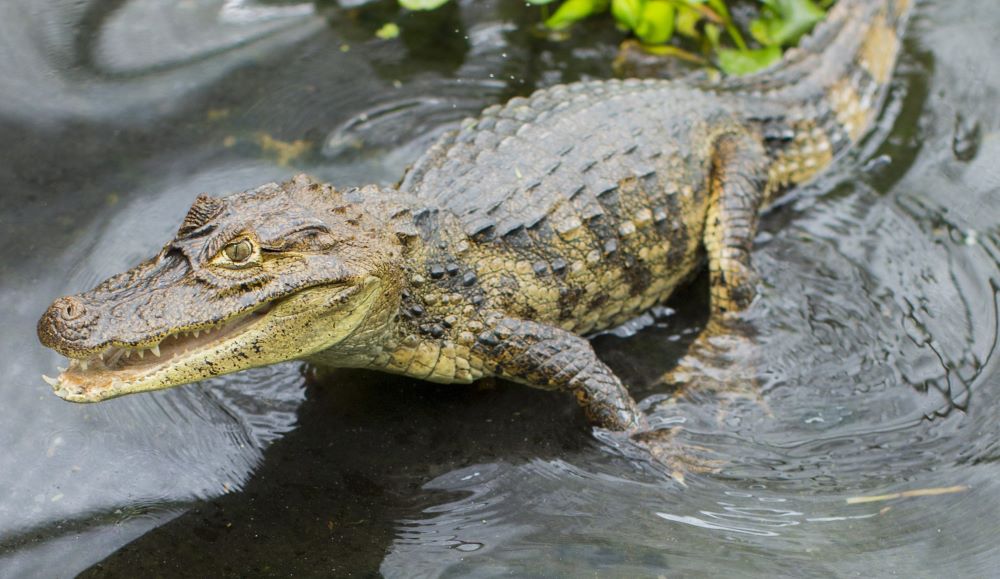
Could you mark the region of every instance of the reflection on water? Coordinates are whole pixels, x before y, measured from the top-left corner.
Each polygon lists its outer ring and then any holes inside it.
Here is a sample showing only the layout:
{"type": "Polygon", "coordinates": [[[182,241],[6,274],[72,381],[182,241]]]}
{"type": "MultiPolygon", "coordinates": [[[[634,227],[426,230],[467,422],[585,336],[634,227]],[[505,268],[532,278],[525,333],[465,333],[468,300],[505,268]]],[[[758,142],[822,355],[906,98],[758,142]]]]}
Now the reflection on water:
{"type": "Polygon", "coordinates": [[[0,576],[127,576],[141,567],[159,574],[236,575],[574,576],[584,569],[612,576],[830,576],[879,574],[985,576],[1000,564],[992,532],[1000,512],[997,342],[1000,277],[1000,117],[995,108],[1000,65],[990,57],[1000,14],[989,0],[971,0],[959,12],[943,2],[922,3],[880,135],[797,198],[767,215],[755,255],[766,289],[745,317],[746,335],[706,344],[694,340],[706,321],[703,279],[645,319],[594,340],[601,354],[631,385],[660,431],[644,446],[592,435],[565,397],[509,385],[437,386],[365,372],[307,373],[298,364],[283,364],[174,390],[87,406],[64,404],[37,377],[59,361],[34,340],[34,322],[54,296],[79,291],[157,251],[197,193],[234,191],[304,170],[340,185],[394,181],[427,143],[467,114],[536,86],[607,74],[613,44],[587,33],[566,44],[550,44],[514,25],[532,13],[516,3],[463,1],[431,14],[399,13],[392,2],[369,2],[360,10],[291,2],[134,0],[121,2],[6,3],[0,9],[0,125],[9,137],[0,143],[1,299],[8,311],[0,341],[4,401],[0,415],[0,576]],[[393,42],[372,35],[387,20],[399,20],[404,36],[393,42]],[[660,379],[679,359],[685,390],[660,379]]]}

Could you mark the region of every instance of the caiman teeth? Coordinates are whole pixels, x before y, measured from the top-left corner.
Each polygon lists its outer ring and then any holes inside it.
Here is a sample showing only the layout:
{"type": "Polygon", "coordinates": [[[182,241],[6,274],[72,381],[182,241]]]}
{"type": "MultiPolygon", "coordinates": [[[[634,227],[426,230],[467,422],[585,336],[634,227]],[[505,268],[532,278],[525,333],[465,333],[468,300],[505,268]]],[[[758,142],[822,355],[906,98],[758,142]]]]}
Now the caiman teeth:
{"type": "MultiPolygon", "coordinates": [[[[178,356],[187,355],[191,348],[204,348],[210,346],[209,340],[214,340],[221,335],[246,322],[255,319],[248,314],[240,314],[213,327],[194,329],[189,331],[179,330],[165,336],[158,342],[151,346],[145,347],[118,342],[122,345],[109,345],[101,351],[90,353],[85,357],[70,357],[68,368],[58,368],[61,373],[77,374],[94,372],[98,374],[122,371],[143,371],[150,363],[161,364],[165,360],[172,360],[178,356]],[[147,352],[162,360],[140,364],[139,360],[144,360],[147,352]],[[196,339],[203,336],[202,342],[188,343],[187,339],[196,339]]],[[[60,382],[61,377],[56,379],[46,379],[47,383],[54,386],[60,382]]]]}

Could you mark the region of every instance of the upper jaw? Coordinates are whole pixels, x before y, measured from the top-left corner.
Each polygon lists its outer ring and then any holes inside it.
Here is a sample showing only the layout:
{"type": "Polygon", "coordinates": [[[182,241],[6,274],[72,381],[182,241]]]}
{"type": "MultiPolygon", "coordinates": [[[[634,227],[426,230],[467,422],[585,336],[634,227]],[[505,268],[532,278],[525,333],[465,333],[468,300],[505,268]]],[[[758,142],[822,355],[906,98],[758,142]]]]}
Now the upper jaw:
{"type": "MultiPolygon", "coordinates": [[[[163,388],[174,385],[165,376],[169,370],[194,354],[204,353],[233,337],[269,313],[273,304],[269,302],[255,309],[235,315],[220,323],[208,326],[203,325],[192,330],[178,330],[168,333],[164,337],[141,343],[137,346],[125,345],[108,345],[98,350],[83,354],[71,353],[68,366],[55,378],[43,375],[43,379],[52,387],[55,394],[66,400],[77,402],[95,402],[130,393],[163,388]]],[[[111,344],[121,344],[112,340],[111,344]]]]}

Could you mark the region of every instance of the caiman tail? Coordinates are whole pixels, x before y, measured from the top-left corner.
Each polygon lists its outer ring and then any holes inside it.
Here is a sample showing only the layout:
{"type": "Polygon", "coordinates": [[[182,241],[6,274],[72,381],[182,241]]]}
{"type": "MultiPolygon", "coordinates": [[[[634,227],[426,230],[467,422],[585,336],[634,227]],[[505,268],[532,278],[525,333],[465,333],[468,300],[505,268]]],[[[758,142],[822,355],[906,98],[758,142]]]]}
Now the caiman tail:
{"type": "Polygon", "coordinates": [[[901,46],[901,39],[911,10],[912,0],[840,0],[831,8],[827,17],[774,67],[750,76],[724,79],[711,89],[746,100],[745,110],[750,111],[750,120],[759,124],[769,155],[774,161],[769,171],[766,199],[771,200],[792,186],[807,181],[867,134],[872,127],[883,102],[901,46]]]}

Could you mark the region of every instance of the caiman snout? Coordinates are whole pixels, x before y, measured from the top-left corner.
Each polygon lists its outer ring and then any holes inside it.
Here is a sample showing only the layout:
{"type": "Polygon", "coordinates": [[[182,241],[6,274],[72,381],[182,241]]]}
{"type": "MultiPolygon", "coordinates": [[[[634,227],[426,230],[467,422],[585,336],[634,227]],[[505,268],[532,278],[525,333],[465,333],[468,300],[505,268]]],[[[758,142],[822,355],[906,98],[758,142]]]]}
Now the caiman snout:
{"type": "Polygon", "coordinates": [[[45,346],[64,353],[76,349],[86,349],[88,340],[96,324],[98,316],[95,308],[89,307],[79,298],[72,296],[58,298],[48,309],[39,321],[37,330],[39,338],[45,346]]]}

